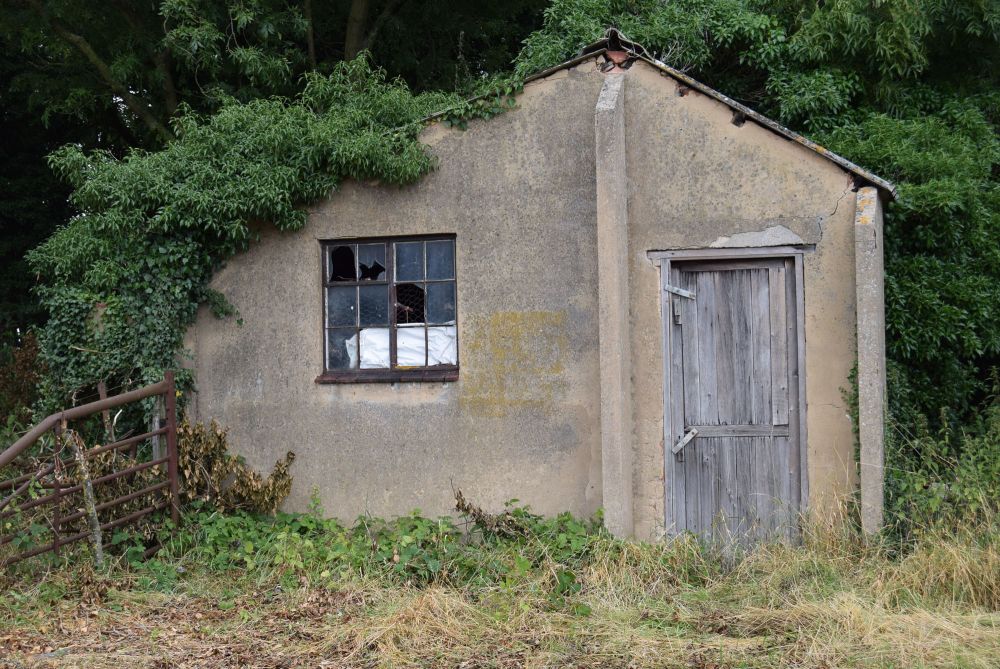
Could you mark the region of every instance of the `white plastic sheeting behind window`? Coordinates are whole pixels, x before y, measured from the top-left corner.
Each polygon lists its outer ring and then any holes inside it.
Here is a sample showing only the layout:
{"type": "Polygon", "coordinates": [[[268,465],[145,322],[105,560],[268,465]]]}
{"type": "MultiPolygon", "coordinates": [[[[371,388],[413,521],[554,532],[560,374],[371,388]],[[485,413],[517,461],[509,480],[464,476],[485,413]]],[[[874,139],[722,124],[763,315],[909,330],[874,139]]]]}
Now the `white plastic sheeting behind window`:
{"type": "MultiPolygon", "coordinates": [[[[455,325],[433,326],[427,328],[425,361],[425,339],[424,328],[422,324],[399,325],[397,332],[397,367],[416,367],[457,364],[457,329],[455,325]]],[[[390,328],[365,328],[360,331],[360,369],[390,368],[390,328]]],[[[356,336],[346,342],[352,368],[356,368],[358,363],[355,342],[356,336]]]]}

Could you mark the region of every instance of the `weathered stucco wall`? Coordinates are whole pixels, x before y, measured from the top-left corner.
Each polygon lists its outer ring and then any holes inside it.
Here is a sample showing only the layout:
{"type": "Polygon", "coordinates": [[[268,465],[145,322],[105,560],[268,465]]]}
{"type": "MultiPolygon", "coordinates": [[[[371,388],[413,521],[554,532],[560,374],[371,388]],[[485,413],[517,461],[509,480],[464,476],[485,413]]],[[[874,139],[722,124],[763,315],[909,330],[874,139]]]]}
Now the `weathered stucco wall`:
{"type": "MultiPolygon", "coordinates": [[[[419,508],[430,515],[450,511],[453,487],[489,507],[514,496],[543,512],[590,513],[602,504],[595,180],[594,111],[604,77],[593,60],[527,85],[516,110],[461,131],[433,126],[422,137],[441,161],[439,169],[414,186],[402,188],[350,183],[313,212],[305,229],[293,234],[264,231],[260,242],[221,271],[212,283],[239,308],[243,326],[202,313],[188,337],[198,375],[197,416],[217,418],[231,428],[232,443],[256,467],[267,468],[288,449],[298,453],[289,508],[302,508],[316,486],[328,513],[347,518],[366,512],[388,516],[419,508]],[[456,233],[460,377],[455,383],[316,385],[322,365],[320,239],[388,235],[456,233]]],[[[840,393],[854,360],[853,194],[847,174],[821,157],[750,122],[736,127],[728,107],[679,85],[640,61],[625,74],[631,332],[635,517],[637,537],[656,536],[663,524],[662,359],[657,270],[646,257],[647,250],[700,247],[783,225],[769,234],[783,244],[796,237],[817,248],[805,257],[809,478],[813,499],[845,489],[853,475],[851,426],[840,393]]]]}
{"type": "Polygon", "coordinates": [[[297,452],[290,508],[304,508],[315,485],[328,513],[347,519],[366,512],[390,516],[417,508],[432,515],[453,509],[453,486],[478,503],[495,508],[514,496],[543,512],[592,513],[600,504],[600,465],[595,247],[593,107],[602,81],[580,68],[525,87],[518,110],[461,131],[434,126],[422,138],[441,159],[439,168],[417,184],[404,188],[348,183],[326,203],[316,208],[303,231],[290,234],[271,232],[217,275],[213,284],[239,308],[243,326],[201,313],[192,339],[196,355],[199,417],[215,417],[231,428],[232,442],[254,467],[269,468],[287,449],[297,452]],[[343,237],[456,233],[460,380],[454,383],[320,385],[313,381],[322,370],[320,240],[343,237]]]}

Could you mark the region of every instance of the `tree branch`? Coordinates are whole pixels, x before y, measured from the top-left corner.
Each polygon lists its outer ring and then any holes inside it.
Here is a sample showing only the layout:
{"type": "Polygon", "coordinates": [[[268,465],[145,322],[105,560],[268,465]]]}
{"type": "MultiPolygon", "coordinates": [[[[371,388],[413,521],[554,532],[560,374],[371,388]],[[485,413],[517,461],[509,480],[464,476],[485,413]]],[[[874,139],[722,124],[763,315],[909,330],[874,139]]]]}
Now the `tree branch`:
{"type": "Polygon", "coordinates": [[[370,0],[352,0],[347,23],[345,39],[344,60],[352,60],[360,53],[364,41],[365,31],[370,5],[370,0]]]}
{"type": "Polygon", "coordinates": [[[40,0],[29,0],[29,3],[35,11],[52,29],[58,36],[78,50],[95,69],[99,76],[113,93],[121,97],[127,107],[138,117],[142,120],[151,131],[164,141],[168,141],[174,137],[167,127],[156,117],[145,103],[135,95],[123,84],[116,80],[109,66],[97,53],[85,38],[72,32],[46,11],[40,0]]]}
{"type": "Polygon", "coordinates": [[[311,67],[315,69],[317,63],[316,56],[312,7],[311,0],[304,0],[304,14],[307,24],[307,34],[306,32],[308,56],[311,67]]]}
{"type": "Polygon", "coordinates": [[[164,47],[161,51],[157,52],[154,57],[157,69],[161,73],[164,96],[165,110],[165,116],[170,119],[178,105],[178,98],[173,76],[172,71],[172,60],[169,48],[164,47]]]}
{"type": "Polygon", "coordinates": [[[371,48],[371,46],[379,32],[386,22],[404,2],[404,0],[388,0],[383,10],[376,19],[367,35],[364,38],[361,47],[362,50],[371,48]]]}

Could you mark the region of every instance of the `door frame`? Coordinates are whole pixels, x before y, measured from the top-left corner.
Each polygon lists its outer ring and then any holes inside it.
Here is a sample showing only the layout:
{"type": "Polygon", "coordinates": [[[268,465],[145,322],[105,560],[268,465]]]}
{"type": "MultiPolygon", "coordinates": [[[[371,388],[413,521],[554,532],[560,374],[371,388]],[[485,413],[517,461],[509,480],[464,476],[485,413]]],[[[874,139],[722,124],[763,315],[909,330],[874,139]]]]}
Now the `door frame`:
{"type": "Polygon", "coordinates": [[[712,248],[648,251],[647,256],[659,269],[659,299],[663,362],[662,377],[663,396],[664,514],[666,533],[671,536],[677,535],[677,523],[674,517],[674,505],[671,499],[675,470],[675,461],[670,451],[674,432],[673,425],[671,374],[671,340],[673,328],[669,327],[671,310],[670,293],[663,289],[665,278],[671,276],[671,261],[791,259],[793,264],[796,316],[796,350],[798,373],[797,396],[800,494],[799,513],[806,510],[809,498],[806,399],[804,280],[803,255],[815,249],[813,245],[795,246],[731,248],[712,248]]]}

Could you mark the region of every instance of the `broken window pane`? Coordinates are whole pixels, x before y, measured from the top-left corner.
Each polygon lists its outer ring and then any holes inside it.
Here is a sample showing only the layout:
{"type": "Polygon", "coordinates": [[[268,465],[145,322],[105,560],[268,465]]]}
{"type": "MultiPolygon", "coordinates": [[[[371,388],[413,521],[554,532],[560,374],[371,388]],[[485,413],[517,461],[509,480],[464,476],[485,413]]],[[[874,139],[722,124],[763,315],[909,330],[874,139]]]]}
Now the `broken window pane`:
{"type": "Polygon", "coordinates": [[[388,325],[388,285],[360,286],[359,312],[360,326],[383,325],[388,325]]]}
{"type": "Polygon", "coordinates": [[[444,240],[440,241],[430,241],[426,243],[427,265],[427,279],[450,279],[454,278],[454,242],[450,240],[444,240]]]}
{"type": "Polygon", "coordinates": [[[360,369],[390,368],[390,328],[367,328],[360,331],[360,369]]]}
{"type": "Polygon", "coordinates": [[[355,245],[342,245],[332,247],[329,256],[329,282],[346,281],[353,281],[357,280],[357,275],[355,259],[355,245]]]}
{"type": "Polygon", "coordinates": [[[455,285],[453,282],[427,284],[426,303],[427,323],[452,323],[455,319],[455,285]]]}
{"type": "Polygon", "coordinates": [[[421,326],[410,326],[397,328],[397,367],[422,367],[426,365],[426,353],[425,328],[421,326]]]}
{"type": "Polygon", "coordinates": [[[416,323],[425,323],[425,294],[422,284],[403,283],[396,286],[396,299],[395,312],[397,324],[416,323]]]}
{"type": "Polygon", "coordinates": [[[357,345],[356,330],[352,329],[327,330],[327,369],[333,370],[338,369],[350,369],[356,367],[357,351],[357,345]]]}
{"type": "Polygon", "coordinates": [[[356,309],[356,287],[327,287],[327,327],[346,326],[357,326],[356,309]]]}
{"type": "Polygon", "coordinates": [[[423,279],[424,274],[423,255],[423,242],[403,242],[395,244],[395,249],[396,255],[395,260],[396,264],[395,268],[396,280],[405,281],[419,280],[423,279]]]}
{"type": "Polygon", "coordinates": [[[386,265],[384,244],[363,244],[358,246],[359,280],[363,280],[382,281],[386,279],[385,275],[386,265]]]}

